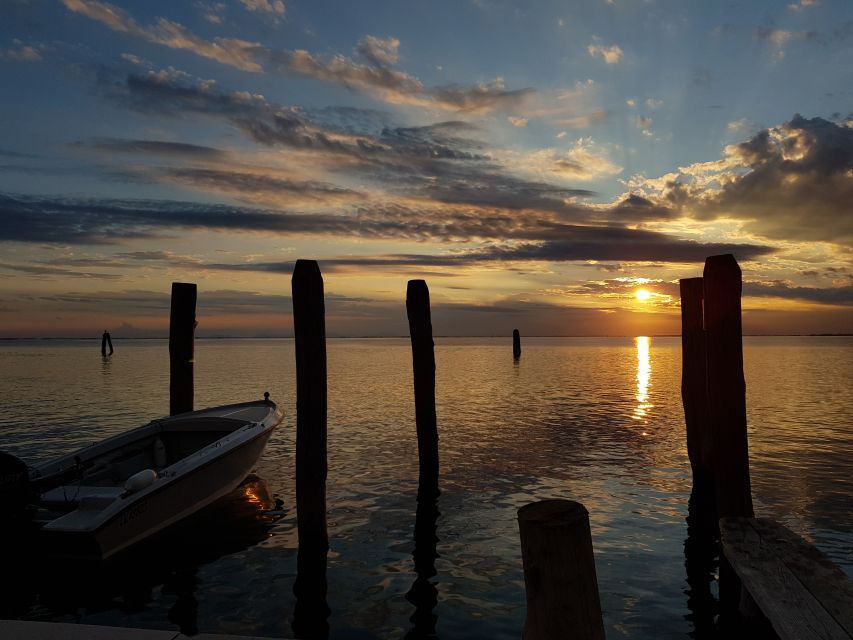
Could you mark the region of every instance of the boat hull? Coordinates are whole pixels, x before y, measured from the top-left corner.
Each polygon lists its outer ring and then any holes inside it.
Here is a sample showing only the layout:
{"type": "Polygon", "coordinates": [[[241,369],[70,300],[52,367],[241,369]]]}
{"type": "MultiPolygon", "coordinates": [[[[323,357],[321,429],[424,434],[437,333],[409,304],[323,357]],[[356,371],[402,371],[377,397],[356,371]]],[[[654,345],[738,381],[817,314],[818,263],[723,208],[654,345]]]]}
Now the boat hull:
{"type": "Polygon", "coordinates": [[[176,479],[161,489],[135,502],[109,520],[93,533],[99,557],[106,558],[196,512],[234,490],[251,473],[260,457],[272,431],[265,431],[227,454],[216,458],[200,469],[176,479]]]}
{"type": "Polygon", "coordinates": [[[155,472],[148,468],[149,481],[138,489],[130,488],[131,480],[122,488],[113,486],[86,486],[85,477],[76,485],[54,487],[42,495],[42,504],[47,508],[57,508],[57,496],[74,495],[76,508],[44,524],[40,530],[52,555],[79,558],[107,558],[191,515],[236,489],[255,467],[274,429],[282,421],[282,414],[273,402],[265,401],[214,408],[162,419],[43,466],[39,475],[67,473],[68,459],[79,461],[96,454],[101,457],[122,449],[139,451],[138,443],[156,437],[171,443],[168,436],[178,434],[189,442],[215,422],[218,429],[232,429],[223,432],[222,436],[155,472]]]}

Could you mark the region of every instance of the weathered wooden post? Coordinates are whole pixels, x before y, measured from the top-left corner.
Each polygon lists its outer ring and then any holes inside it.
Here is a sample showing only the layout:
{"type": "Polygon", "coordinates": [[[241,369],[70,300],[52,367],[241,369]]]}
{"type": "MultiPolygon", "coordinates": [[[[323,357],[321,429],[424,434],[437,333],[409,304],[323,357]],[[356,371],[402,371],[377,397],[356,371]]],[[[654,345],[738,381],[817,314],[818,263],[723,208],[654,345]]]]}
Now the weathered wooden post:
{"type": "Polygon", "coordinates": [[[114,350],[109,332],[105,330],[102,336],[101,349],[102,356],[112,355],[114,352],[114,350]],[[106,352],[109,347],[109,353],[106,352]]]}
{"type": "Polygon", "coordinates": [[[559,638],[571,638],[575,640],[603,640],[605,635],[597,583],[588,513],[582,504],[566,500],[545,500],[526,505],[518,510],[518,518],[526,589],[527,615],[523,636],[524,640],[551,640],[559,638]]]}
{"type": "Polygon", "coordinates": [[[324,295],[323,281],[317,262],[312,260],[297,260],[292,277],[293,318],[295,342],[297,410],[296,457],[296,502],[299,545],[297,559],[297,577],[294,587],[297,603],[292,627],[297,638],[328,638],[326,591],[326,558],[329,546],[326,513],[327,446],[327,384],[324,295]]]}
{"type": "Polygon", "coordinates": [[[518,329],[513,329],[513,353],[514,359],[519,359],[521,355],[521,348],[520,333],[518,329]]]}
{"type": "Polygon", "coordinates": [[[717,511],[719,517],[734,516],[754,517],[750,483],[746,413],[745,383],[743,369],[741,310],[741,271],[733,255],[710,256],[706,261],[703,279],[704,312],[707,350],[708,402],[712,442],[712,453],[717,511]]]}
{"type": "Polygon", "coordinates": [[[173,415],[193,410],[194,396],[194,333],[196,325],[196,316],[197,284],[174,282],[172,285],[169,342],[170,364],[170,414],[173,415]]]}
{"type": "Polygon", "coordinates": [[[682,374],[681,383],[682,400],[685,417],[688,454],[692,470],[693,480],[693,496],[701,500],[707,500],[713,508],[713,476],[712,445],[708,417],[706,343],[703,314],[703,278],[698,278],[680,279],[681,309],[682,374]]]}
{"type": "Polygon", "coordinates": [[[435,405],[435,362],[430,309],[429,291],[425,280],[410,280],[408,283],[406,305],[409,324],[412,348],[416,424],[419,458],[419,498],[438,494],[438,477],[439,467],[437,423],[435,405]]]}

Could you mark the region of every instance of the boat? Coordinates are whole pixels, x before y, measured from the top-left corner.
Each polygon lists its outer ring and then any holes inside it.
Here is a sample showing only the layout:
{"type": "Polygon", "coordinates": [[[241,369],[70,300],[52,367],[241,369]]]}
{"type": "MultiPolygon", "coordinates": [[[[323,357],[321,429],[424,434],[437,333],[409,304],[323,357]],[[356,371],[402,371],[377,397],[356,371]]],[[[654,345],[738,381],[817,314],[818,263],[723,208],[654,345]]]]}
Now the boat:
{"type": "MultiPolygon", "coordinates": [[[[214,407],[158,419],[51,461],[28,469],[28,477],[19,481],[18,501],[26,504],[28,519],[45,539],[45,548],[52,554],[64,557],[105,559],[187,517],[234,490],[254,469],[272,432],[282,421],[283,413],[265,392],[264,400],[214,407]]],[[[11,474],[4,472],[4,489],[8,495],[11,474]]]]}

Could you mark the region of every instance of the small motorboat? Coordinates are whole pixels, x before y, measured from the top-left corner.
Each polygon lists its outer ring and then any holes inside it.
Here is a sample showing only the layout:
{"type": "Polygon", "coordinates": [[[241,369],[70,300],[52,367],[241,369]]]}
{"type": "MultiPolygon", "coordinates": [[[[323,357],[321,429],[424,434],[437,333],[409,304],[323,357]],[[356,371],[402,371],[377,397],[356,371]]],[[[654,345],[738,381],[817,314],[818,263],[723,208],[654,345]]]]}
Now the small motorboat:
{"type": "Polygon", "coordinates": [[[3,476],[3,494],[12,496],[27,512],[30,520],[45,537],[49,553],[67,557],[107,558],[194,513],[237,488],[255,467],[274,428],[282,422],[283,414],[266,392],[264,400],[216,407],[161,418],[54,460],[28,469],[27,476],[15,479],[7,463],[3,476]]]}

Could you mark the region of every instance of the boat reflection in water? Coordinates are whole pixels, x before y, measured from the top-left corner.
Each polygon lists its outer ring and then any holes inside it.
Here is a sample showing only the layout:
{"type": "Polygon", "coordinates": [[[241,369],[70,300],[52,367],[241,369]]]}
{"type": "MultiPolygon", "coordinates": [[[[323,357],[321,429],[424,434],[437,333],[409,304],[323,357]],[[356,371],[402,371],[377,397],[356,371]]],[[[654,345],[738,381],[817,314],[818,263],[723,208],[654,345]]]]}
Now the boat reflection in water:
{"type": "Polygon", "coordinates": [[[162,584],[161,595],[175,597],[174,605],[168,610],[168,619],[187,635],[198,633],[196,592],[198,570],[221,558],[247,549],[267,539],[275,523],[286,514],[275,503],[264,480],[252,474],[234,491],[195,514],[151,538],[105,561],[56,560],[33,542],[34,537],[25,535],[14,540],[5,540],[2,548],[4,576],[0,590],[0,618],[19,618],[55,620],[63,616],[78,620],[87,615],[113,610],[125,613],[143,610],[153,601],[155,589],[162,584]]]}

